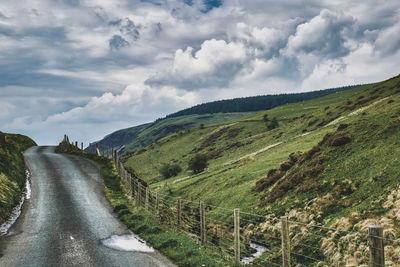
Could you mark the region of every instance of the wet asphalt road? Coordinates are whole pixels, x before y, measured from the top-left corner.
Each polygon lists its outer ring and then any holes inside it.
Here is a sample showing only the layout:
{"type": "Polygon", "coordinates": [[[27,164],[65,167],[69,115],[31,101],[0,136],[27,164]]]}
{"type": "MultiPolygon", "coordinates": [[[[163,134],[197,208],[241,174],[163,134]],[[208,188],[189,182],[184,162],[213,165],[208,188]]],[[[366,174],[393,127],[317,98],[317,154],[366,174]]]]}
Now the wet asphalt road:
{"type": "Polygon", "coordinates": [[[130,234],[129,230],[113,215],[110,205],[103,195],[103,186],[101,178],[95,165],[88,160],[73,156],[57,154],[53,153],[55,147],[34,147],[24,152],[32,175],[32,196],[23,206],[22,214],[6,236],[0,237],[0,266],[173,266],[167,259],[158,253],[127,252],[115,250],[102,245],[101,240],[108,238],[112,235],[130,234]]]}

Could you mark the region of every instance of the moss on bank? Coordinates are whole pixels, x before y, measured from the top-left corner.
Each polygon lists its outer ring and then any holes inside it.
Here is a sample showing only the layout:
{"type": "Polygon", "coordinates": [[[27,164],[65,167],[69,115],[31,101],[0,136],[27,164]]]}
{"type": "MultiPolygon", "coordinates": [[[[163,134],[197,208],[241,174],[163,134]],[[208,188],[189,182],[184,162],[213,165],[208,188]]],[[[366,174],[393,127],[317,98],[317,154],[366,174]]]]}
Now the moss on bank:
{"type": "Polygon", "coordinates": [[[19,203],[25,183],[25,165],[23,153],[28,148],[37,145],[34,141],[28,137],[16,134],[9,134],[0,132],[0,223],[3,223],[9,216],[13,208],[19,203]]]}

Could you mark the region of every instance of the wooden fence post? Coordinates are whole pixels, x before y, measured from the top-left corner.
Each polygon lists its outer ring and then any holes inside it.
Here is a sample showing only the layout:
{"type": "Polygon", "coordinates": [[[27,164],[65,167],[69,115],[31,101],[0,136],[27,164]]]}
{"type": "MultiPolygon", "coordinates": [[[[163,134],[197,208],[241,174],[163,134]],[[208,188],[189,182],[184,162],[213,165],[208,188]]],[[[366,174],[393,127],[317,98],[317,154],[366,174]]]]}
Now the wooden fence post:
{"type": "Polygon", "coordinates": [[[96,151],[97,152],[95,152],[97,156],[101,156],[99,149],[98,143],[96,143],[95,147],[96,151]]]}
{"type": "Polygon", "coordinates": [[[127,170],[127,190],[129,195],[131,196],[133,195],[132,188],[132,176],[127,170]]]}
{"type": "Polygon", "coordinates": [[[134,178],[131,174],[130,178],[131,190],[131,195],[134,199],[135,195],[135,187],[134,178]]]}
{"type": "Polygon", "coordinates": [[[237,208],[235,209],[234,210],[234,245],[235,259],[235,263],[236,265],[240,265],[240,216],[239,209],[237,208]]]}
{"type": "Polygon", "coordinates": [[[282,248],[282,255],[283,267],[290,267],[290,245],[289,232],[288,217],[286,216],[282,216],[281,219],[281,228],[282,248]]]}
{"type": "Polygon", "coordinates": [[[145,199],[145,209],[148,210],[149,204],[149,192],[150,194],[149,189],[149,188],[150,187],[146,186],[145,199]]]}
{"type": "Polygon", "coordinates": [[[84,150],[83,147],[83,142],[81,142],[81,150],[83,151],[84,150]]]}
{"type": "Polygon", "coordinates": [[[370,257],[370,261],[369,266],[372,267],[378,267],[385,266],[384,252],[383,235],[383,230],[382,226],[378,225],[371,225],[368,227],[369,231],[369,237],[370,257]]]}
{"type": "Polygon", "coordinates": [[[129,183],[128,178],[128,173],[124,167],[124,180],[125,186],[129,194],[129,188],[128,181],[129,183]]]}
{"type": "Polygon", "coordinates": [[[155,203],[156,215],[158,219],[159,217],[159,199],[158,192],[155,192],[155,203]]]}
{"type": "Polygon", "coordinates": [[[178,197],[177,202],[177,227],[179,231],[181,228],[181,211],[182,205],[181,207],[182,201],[181,197],[178,197]]]}
{"type": "Polygon", "coordinates": [[[135,196],[136,206],[138,206],[138,201],[139,187],[138,182],[135,178],[134,180],[135,188],[135,196]]]}
{"type": "Polygon", "coordinates": [[[78,141],[75,141],[75,147],[78,148],[78,141]]]}
{"type": "Polygon", "coordinates": [[[105,149],[103,144],[102,149],[102,155],[104,158],[105,154],[105,149]]]}
{"type": "Polygon", "coordinates": [[[142,186],[140,182],[138,180],[138,195],[137,204],[140,208],[141,204],[141,196],[142,186]]]}
{"type": "Polygon", "coordinates": [[[205,245],[206,241],[206,231],[205,214],[205,207],[204,202],[200,202],[200,231],[201,241],[202,245],[205,245]]]}

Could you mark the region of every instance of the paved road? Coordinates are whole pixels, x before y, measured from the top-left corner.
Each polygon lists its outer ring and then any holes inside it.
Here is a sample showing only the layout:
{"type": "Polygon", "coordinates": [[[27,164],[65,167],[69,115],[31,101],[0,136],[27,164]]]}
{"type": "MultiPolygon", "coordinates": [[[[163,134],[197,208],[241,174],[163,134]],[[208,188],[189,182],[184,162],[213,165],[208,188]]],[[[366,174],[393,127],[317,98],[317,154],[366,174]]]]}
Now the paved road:
{"type": "Polygon", "coordinates": [[[54,147],[34,147],[25,152],[28,163],[32,173],[32,197],[25,203],[21,216],[10,230],[8,235],[0,238],[0,266],[173,266],[168,260],[157,252],[151,253],[118,251],[103,245],[101,241],[113,235],[131,234],[129,230],[113,215],[109,204],[103,195],[103,185],[96,166],[88,160],[73,156],[54,154],[54,147]]]}

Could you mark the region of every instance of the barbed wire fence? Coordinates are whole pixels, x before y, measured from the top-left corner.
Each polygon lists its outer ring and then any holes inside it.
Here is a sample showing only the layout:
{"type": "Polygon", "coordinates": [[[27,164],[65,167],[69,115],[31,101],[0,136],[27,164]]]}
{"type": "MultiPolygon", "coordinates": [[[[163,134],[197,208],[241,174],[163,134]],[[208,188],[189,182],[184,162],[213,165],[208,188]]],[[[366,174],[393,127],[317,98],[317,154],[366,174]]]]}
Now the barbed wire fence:
{"type": "MultiPolygon", "coordinates": [[[[103,147],[101,152],[96,144],[95,154],[108,158],[113,160],[126,192],[134,201],[138,207],[142,207],[157,218],[159,222],[186,234],[204,246],[210,246],[221,252],[221,258],[225,261],[232,261],[235,265],[250,264],[254,266],[281,266],[285,267],[294,266],[316,266],[320,267],[339,266],[368,266],[372,267],[391,266],[400,266],[400,255],[393,255],[400,246],[400,238],[386,238],[383,234],[383,227],[379,225],[368,225],[368,232],[343,230],[291,220],[286,215],[279,218],[251,213],[233,209],[210,205],[200,201],[193,201],[150,190],[149,186],[126,170],[120,161],[116,150],[103,147]],[[251,253],[251,248],[258,248],[257,253],[251,253]],[[385,261],[385,256],[390,256],[390,261],[385,261]],[[348,251],[356,251],[350,257],[348,251]]],[[[89,145],[89,153],[93,153],[93,149],[89,145]]],[[[74,146],[79,147],[76,141],[74,146]]]]}

